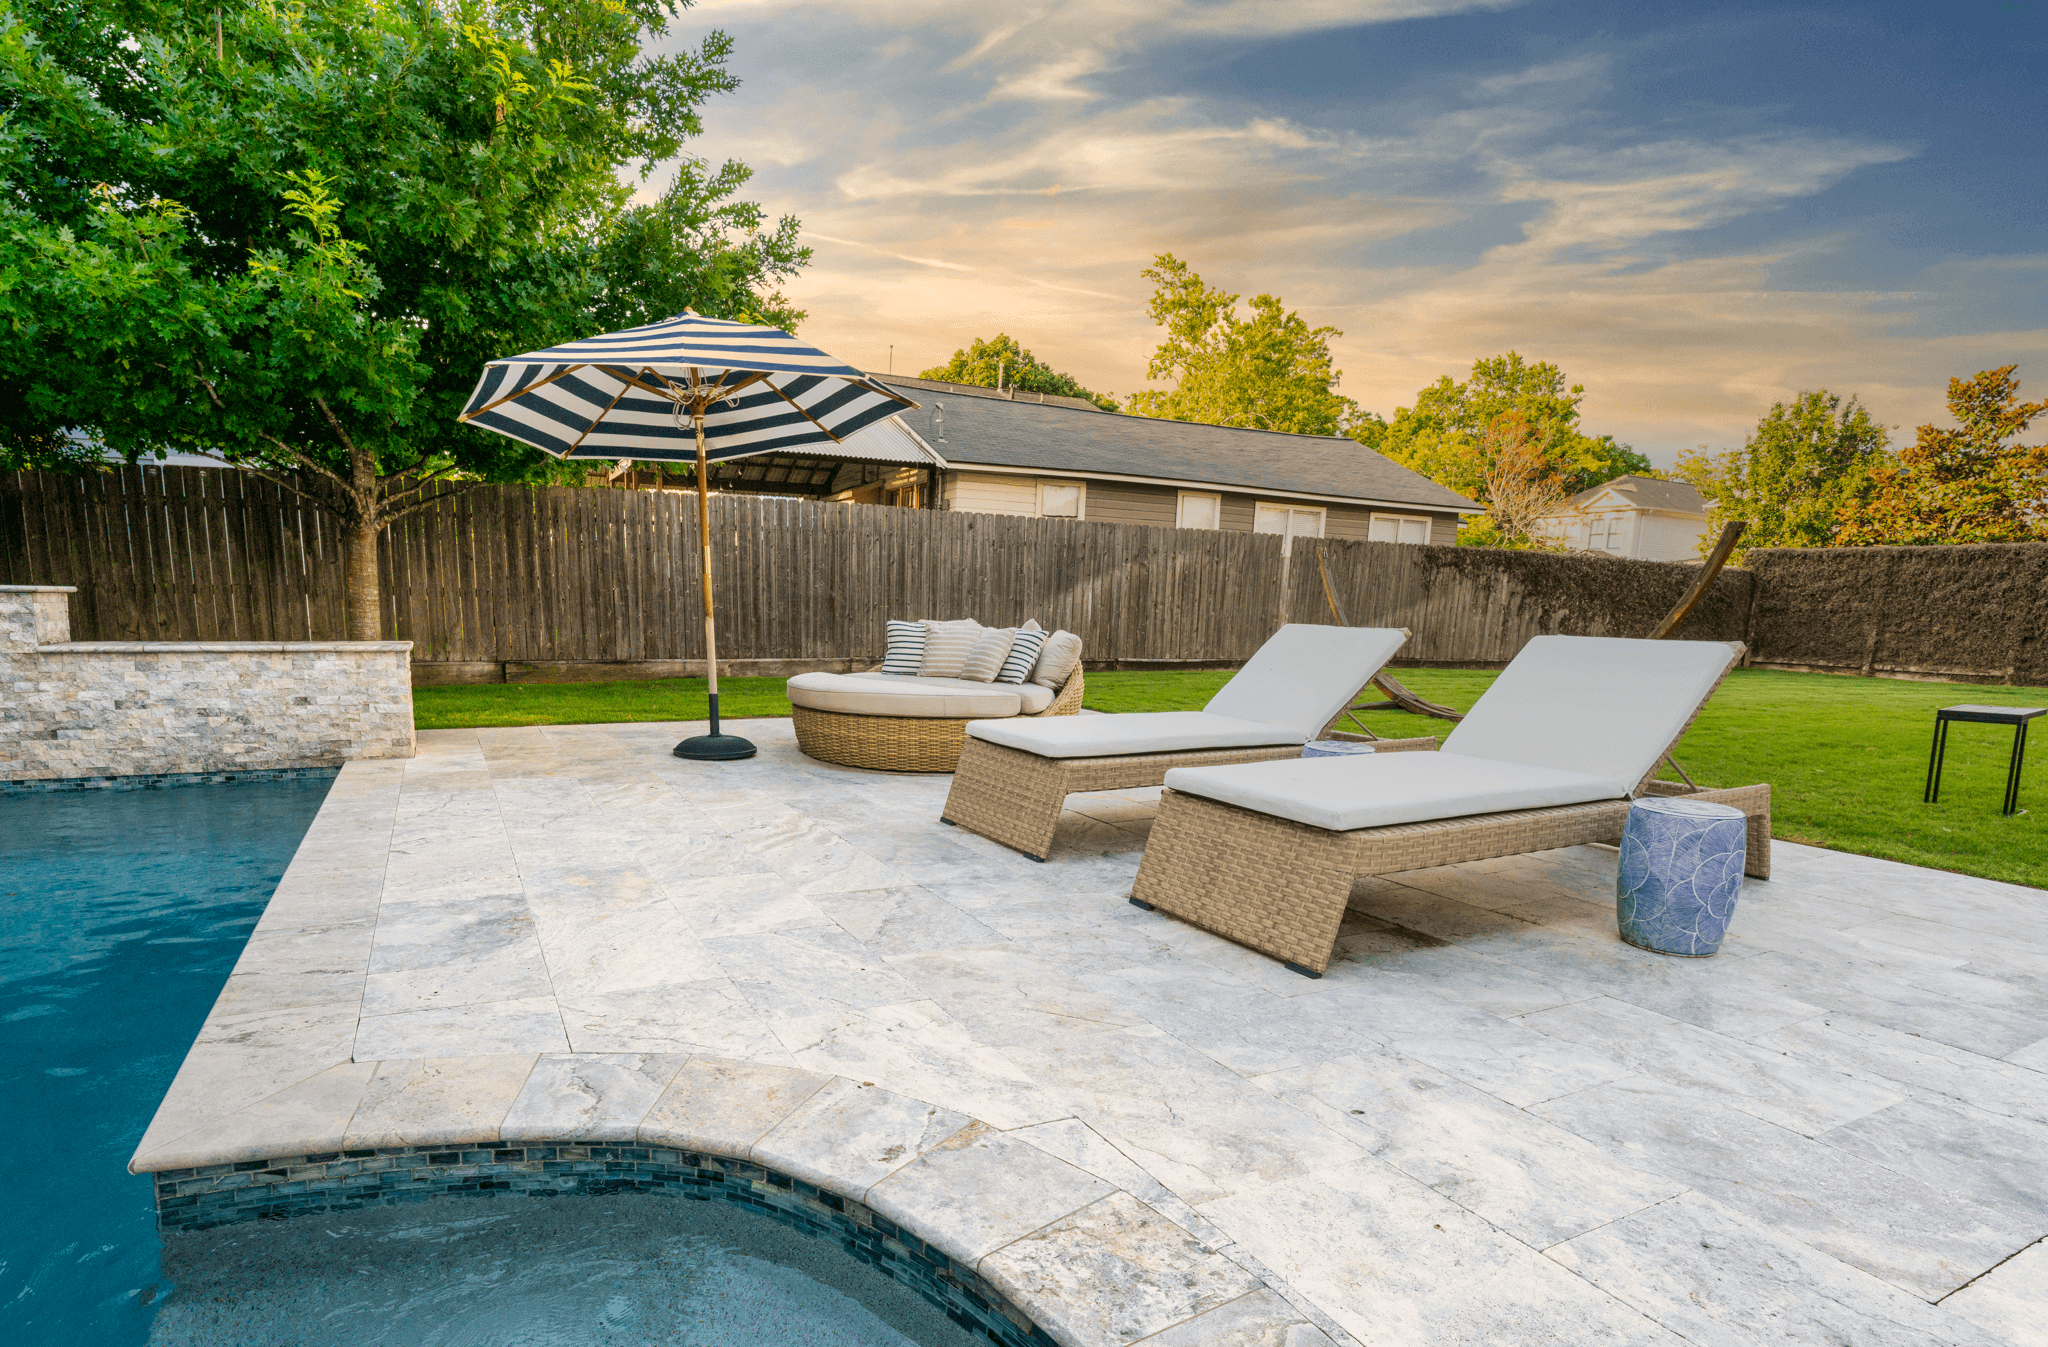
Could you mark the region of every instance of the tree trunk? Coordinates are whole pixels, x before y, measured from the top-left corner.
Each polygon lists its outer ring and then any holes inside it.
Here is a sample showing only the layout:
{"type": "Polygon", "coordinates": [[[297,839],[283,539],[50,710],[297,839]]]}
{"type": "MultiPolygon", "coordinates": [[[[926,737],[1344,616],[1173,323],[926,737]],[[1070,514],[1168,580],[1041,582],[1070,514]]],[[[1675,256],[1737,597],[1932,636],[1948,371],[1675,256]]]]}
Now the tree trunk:
{"type": "Polygon", "coordinates": [[[345,526],[343,540],[346,628],[345,639],[352,641],[376,641],[381,639],[381,589],[377,550],[378,530],[374,524],[356,522],[345,526]]]}

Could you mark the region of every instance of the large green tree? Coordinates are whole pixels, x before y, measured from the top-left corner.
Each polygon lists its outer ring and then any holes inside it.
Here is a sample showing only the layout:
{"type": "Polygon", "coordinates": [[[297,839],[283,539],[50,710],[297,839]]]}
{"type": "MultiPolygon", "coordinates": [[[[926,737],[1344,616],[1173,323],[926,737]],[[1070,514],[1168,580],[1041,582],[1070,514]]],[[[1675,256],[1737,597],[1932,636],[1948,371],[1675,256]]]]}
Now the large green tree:
{"type": "Polygon", "coordinates": [[[992,339],[974,338],[967,348],[956,349],[948,363],[924,370],[919,377],[979,387],[1007,387],[1029,392],[1085,399],[1113,412],[1119,408],[1113,398],[1087,389],[1069,375],[1050,368],[1008,334],[1000,333],[992,339]]]}
{"type": "Polygon", "coordinates": [[[1355,403],[1333,391],[1341,378],[1327,342],[1343,333],[1332,327],[1312,327],[1273,294],[1253,297],[1248,317],[1237,314],[1238,295],[1208,288],[1197,273],[1170,253],[1161,253],[1142,275],[1155,283],[1147,313],[1166,333],[1149,363],[1148,378],[1173,381],[1170,389],[1141,391],[1130,396],[1125,410],[1151,417],[1318,435],[1342,434],[1358,411],[1355,403]]]}
{"type": "Polygon", "coordinates": [[[1734,560],[1753,547],[1825,547],[1833,541],[1841,511],[1859,506],[1869,495],[1872,470],[1886,461],[1887,432],[1852,395],[1847,401],[1825,389],[1800,392],[1791,402],[1774,403],[1741,448],[1710,456],[1703,450],[1680,455],[1676,473],[1699,490],[1709,506],[1710,528],[1703,540],[1717,536],[1722,526],[1735,518],[1749,521],[1734,560]]]}
{"type": "Polygon", "coordinates": [[[419,479],[519,480],[551,471],[538,453],[454,420],[486,360],[694,308],[719,316],[792,317],[770,284],[807,260],[790,219],[766,229],[759,208],[730,199],[746,170],[689,163],[651,204],[631,205],[637,186],[700,130],[699,106],[733,84],[722,34],[669,55],[647,56],[679,9],[671,0],[319,0],[297,5],[176,0],[0,0],[0,383],[0,451],[12,465],[61,465],[181,449],[211,454],[275,478],[338,518],[345,543],[349,637],[378,636],[377,531],[425,501],[419,479]]]}
{"type": "Polygon", "coordinates": [[[2013,442],[2035,418],[2048,412],[2048,400],[2021,404],[2014,364],[1949,381],[1947,401],[1956,429],[1920,425],[1915,442],[1873,467],[1867,498],[1842,505],[1835,542],[1842,545],[1905,545],[2048,540],[2048,443],[2025,445],[2013,442]]]}
{"type": "Polygon", "coordinates": [[[1418,392],[1414,406],[1398,408],[1391,422],[1368,416],[1357,422],[1352,433],[1364,443],[1449,488],[1485,503],[1489,473],[1494,470],[1488,432],[1504,414],[1517,417],[1558,488],[1569,495],[1624,474],[1656,475],[1648,459],[1609,435],[1587,436],[1579,427],[1583,385],[1567,385],[1562,370],[1548,362],[1529,362],[1516,351],[1477,360],[1463,383],[1448,375],[1418,392]]]}

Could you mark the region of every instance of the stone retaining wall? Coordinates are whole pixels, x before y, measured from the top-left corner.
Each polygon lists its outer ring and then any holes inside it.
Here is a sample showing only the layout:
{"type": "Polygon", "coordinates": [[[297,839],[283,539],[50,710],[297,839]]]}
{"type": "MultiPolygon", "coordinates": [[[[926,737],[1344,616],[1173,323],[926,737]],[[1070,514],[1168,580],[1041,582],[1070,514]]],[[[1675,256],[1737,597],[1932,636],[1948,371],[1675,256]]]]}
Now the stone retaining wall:
{"type": "Polygon", "coordinates": [[[329,766],[357,758],[412,757],[415,745],[408,642],[242,642],[226,643],[70,642],[67,587],[0,586],[0,781],[329,766]]]}

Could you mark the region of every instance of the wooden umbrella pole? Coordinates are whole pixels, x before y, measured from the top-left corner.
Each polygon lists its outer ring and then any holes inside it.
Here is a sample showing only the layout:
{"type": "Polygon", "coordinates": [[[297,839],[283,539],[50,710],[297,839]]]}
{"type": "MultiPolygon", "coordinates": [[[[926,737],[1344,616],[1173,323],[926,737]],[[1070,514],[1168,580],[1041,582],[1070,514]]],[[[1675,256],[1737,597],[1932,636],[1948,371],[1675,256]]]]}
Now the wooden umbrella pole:
{"type": "Polygon", "coordinates": [[[708,512],[708,467],[703,406],[693,407],[692,415],[696,445],[696,462],[701,560],[701,583],[703,603],[709,710],[709,735],[720,735],[720,725],[711,539],[708,512]]]}

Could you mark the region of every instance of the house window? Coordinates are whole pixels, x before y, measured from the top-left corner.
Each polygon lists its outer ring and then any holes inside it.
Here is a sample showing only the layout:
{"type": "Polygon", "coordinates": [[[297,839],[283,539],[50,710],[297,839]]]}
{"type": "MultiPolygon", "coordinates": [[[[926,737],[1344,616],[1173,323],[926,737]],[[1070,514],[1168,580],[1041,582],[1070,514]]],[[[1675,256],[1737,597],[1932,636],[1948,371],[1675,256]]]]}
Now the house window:
{"type": "Polygon", "coordinates": [[[1220,529],[1220,495],[1181,491],[1178,497],[1177,526],[1182,528],[1212,530],[1220,529]]]}
{"type": "Polygon", "coordinates": [[[1078,483],[1040,482],[1038,486],[1038,496],[1039,514],[1044,517],[1080,519],[1084,516],[1084,486],[1078,483]]]}
{"type": "Polygon", "coordinates": [[[1321,537],[1324,533],[1325,510],[1320,507],[1293,506],[1260,502],[1255,509],[1254,532],[1283,534],[1282,556],[1290,555],[1292,538],[1296,536],[1321,537]]]}
{"type": "Polygon", "coordinates": [[[1619,512],[1601,516],[1592,521],[1590,546],[1596,549],[1619,552],[1624,549],[1625,516],[1619,512]]]}
{"type": "Polygon", "coordinates": [[[1430,541],[1432,521],[1429,517],[1401,516],[1375,513],[1370,516],[1368,536],[1371,541],[1426,544],[1430,541]]]}

